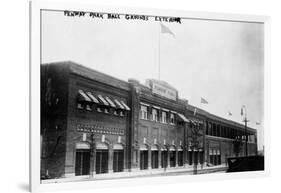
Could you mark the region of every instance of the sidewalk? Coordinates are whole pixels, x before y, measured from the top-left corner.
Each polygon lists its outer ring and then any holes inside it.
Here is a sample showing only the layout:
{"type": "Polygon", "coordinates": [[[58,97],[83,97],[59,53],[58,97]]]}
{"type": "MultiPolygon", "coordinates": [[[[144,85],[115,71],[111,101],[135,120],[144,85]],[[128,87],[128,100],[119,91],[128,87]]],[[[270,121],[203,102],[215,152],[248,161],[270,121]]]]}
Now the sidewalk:
{"type": "MultiPolygon", "coordinates": [[[[82,181],[89,181],[102,180],[117,179],[130,178],[143,177],[162,176],[183,175],[187,174],[189,175],[193,175],[194,170],[193,166],[187,166],[189,167],[173,168],[167,168],[165,171],[163,168],[159,169],[141,170],[129,172],[127,171],[115,173],[95,174],[94,177],[88,175],[86,176],[78,176],[63,178],[54,179],[42,180],[41,182],[42,184],[55,183],[67,182],[82,181]]],[[[201,165],[197,167],[197,174],[203,174],[221,172],[226,172],[227,168],[227,166],[223,165],[218,165],[220,166],[216,166],[208,167],[206,166],[201,169],[201,165]]]]}

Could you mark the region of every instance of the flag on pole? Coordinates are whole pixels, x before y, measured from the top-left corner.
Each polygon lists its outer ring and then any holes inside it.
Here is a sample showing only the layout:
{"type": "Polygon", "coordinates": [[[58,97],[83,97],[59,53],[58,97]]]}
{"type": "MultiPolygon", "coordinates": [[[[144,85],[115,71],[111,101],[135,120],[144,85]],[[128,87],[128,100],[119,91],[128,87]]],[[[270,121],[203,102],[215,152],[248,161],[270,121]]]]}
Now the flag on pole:
{"type": "Polygon", "coordinates": [[[206,104],[208,104],[208,101],[201,97],[201,103],[206,104]]]}
{"type": "Polygon", "coordinates": [[[174,38],[175,36],[175,34],[166,26],[161,23],[160,22],[161,32],[162,33],[166,33],[171,34],[174,38]]]}
{"type": "Polygon", "coordinates": [[[232,114],[229,110],[228,112],[228,115],[231,116],[232,116],[232,114]]]}

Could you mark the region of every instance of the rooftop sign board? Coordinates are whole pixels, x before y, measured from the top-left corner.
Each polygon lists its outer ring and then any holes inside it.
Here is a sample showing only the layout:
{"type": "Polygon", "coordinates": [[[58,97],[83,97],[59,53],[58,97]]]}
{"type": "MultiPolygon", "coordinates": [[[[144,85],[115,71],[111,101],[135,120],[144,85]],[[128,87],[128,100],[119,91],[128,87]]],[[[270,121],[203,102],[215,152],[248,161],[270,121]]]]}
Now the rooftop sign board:
{"type": "Polygon", "coordinates": [[[146,81],[146,85],[150,88],[151,88],[152,92],[163,97],[176,101],[177,99],[177,90],[172,87],[165,82],[156,80],[155,80],[150,79],[146,81]]]}

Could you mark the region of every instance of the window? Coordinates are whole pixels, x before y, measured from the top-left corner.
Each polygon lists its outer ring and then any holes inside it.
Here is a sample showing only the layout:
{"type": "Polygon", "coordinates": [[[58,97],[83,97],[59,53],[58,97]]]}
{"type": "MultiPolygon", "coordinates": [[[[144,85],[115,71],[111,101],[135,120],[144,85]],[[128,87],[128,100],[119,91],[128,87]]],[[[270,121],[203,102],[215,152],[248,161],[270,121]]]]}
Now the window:
{"type": "Polygon", "coordinates": [[[109,109],[107,108],[105,108],[104,111],[105,113],[109,113],[109,109]]]}
{"type": "Polygon", "coordinates": [[[152,109],[152,121],[158,121],[158,114],[156,109],[152,109]]]}
{"type": "Polygon", "coordinates": [[[147,120],[148,118],[148,113],[147,110],[148,112],[147,108],[148,110],[147,106],[142,106],[144,105],[141,106],[140,115],[141,119],[147,120]]]}
{"type": "Polygon", "coordinates": [[[174,113],[171,113],[170,116],[170,120],[171,124],[175,124],[175,120],[174,113]]]}
{"type": "Polygon", "coordinates": [[[118,115],[118,114],[117,110],[114,110],[114,115],[118,115]]]}
{"type": "Polygon", "coordinates": [[[91,111],[92,109],[90,104],[87,104],[86,106],[86,110],[91,111]]]}
{"type": "Polygon", "coordinates": [[[84,108],[82,103],[78,102],[77,105],[78,110],[79,109],[83,109],[84,108]]]}
{"type": "Polygon", "coordinates": [[[120,116],[124,116],[124,111],[120,111],[120,116]]]}
{"type": "Polygon", "coordinates": [[[162,123],[167,123],[167,114],[164,110],[162,113],[162,123]]]}
{"type": "Polygon", "coordinates": [[[97,112],[102,112],[102,111],[101,107],[97,107],[97,112]]]}

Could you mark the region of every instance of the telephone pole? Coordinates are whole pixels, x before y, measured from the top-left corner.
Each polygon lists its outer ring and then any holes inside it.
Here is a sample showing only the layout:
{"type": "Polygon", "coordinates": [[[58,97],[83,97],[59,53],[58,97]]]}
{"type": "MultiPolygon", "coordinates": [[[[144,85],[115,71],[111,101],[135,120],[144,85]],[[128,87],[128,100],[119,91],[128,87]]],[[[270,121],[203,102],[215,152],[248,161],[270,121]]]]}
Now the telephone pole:
{"type": "Polygon", "coordinates": [[[243,105],[242,109],[243,107],[245,110],[245,116],[243,122],[245,122],[245,155],[247,158],[248,154],[248,149],[247,145],[248,141],[247,128],[247,122],[249,122],[249,120],[247,118],[246,106],[243,105]]]}

